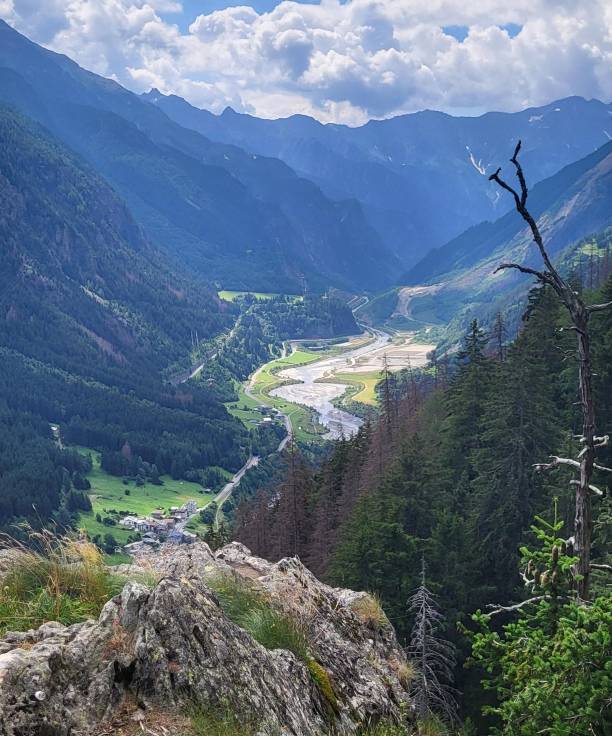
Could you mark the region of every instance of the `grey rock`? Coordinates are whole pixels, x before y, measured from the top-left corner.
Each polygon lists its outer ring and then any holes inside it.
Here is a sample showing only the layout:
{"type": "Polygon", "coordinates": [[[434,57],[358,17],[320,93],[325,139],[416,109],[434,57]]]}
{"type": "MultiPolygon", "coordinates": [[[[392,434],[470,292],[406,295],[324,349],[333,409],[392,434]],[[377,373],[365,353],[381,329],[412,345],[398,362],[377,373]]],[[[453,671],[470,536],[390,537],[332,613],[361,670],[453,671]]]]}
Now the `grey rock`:
{"type": "Polygon", "coordinates": [[[399,670],[406,661],[390,624],[383,620],[375,626],[360,619],[351,606],[359,595],[323,585],[295,558],[273,564],[252,556],[244,546],[233,543],[213,554],[205,543],[165,547],[121,571],[131,579],[120,594],[106,604],[97,620],[66,627],[52,622],[34,631],[7,634],[0,642],[0,735],[42,734],[49,736],[84,736],[95,731],[100,722],[110,719],[128,697],[143,711],[153,708],[182,713],[194,703],[228,708],[256,725],[261,736],[312,736],[353,734],[369,718],[399,715],[402,706],[411,707],[399,670]],[[327,671],[338,701],[334,710],[316,686],[305,664],[286,650],[267,650],[227,618],[207,581],[211,575],[230,574],[248,578],[276,606],[300,622],[308,634],[313,657],[327,671]],[[138,580],[144,570],[155,573],[158,582],[151,589],[138,580]]]}

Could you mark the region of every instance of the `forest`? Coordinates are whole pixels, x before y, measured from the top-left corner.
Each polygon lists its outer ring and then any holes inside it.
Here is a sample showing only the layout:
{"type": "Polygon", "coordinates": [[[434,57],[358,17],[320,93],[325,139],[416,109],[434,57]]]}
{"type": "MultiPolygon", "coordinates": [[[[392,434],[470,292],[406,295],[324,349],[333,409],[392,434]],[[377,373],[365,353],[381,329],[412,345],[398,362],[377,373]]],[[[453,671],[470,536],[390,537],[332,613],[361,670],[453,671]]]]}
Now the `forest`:
{"type": "Polygon", "coordinates": [[[246,294],[235,300],[241,312],[229,335],[220,340],[220,346],[215,353],[215,358],[206,363],[200,375],[224,401],[235,401],[237,397],[235,390],[235,381],[242,382],[258,367],[281,354],[284,342],[291,339],[332,338],[360,333],[351,310],[342,299],[331,294],[308,294],[303,297],[277,295],[267,299],[257,299],[254,295],[246,294]]]}
{"type": "MultiPolygon", "coordinates": [[[[593,483],[603,493],[594,500],[590,606],[582,606],[567,594],[569,569],[576,562],[565,541],[573,530],[575,486],[573,470],[561,464],[545,473],[541,466],[553,455],[578,456],[581,417],[577,399],[577,365],[574,355],[575,332],[566,329],[568,319],[552,287],[532,289],[519,336],[509,342],[502,315],[487,333],[474,321],[457,356],[422,374],[387,375],[381,386],[382,410],[379,419],[366,423],[354,437],[338,442],[329,459],[313,470],[294,447],[285,459],[286,471],[281,483],[243,503],[237,512],[235,534],[258,554],[275,559],[296,553],[318,575],[331,584],[375,592],[402,640],[409,643],[415,619],[407,600],[422,583],[422,564],[427,585],[446,621],[440,632],[456,649],[458,663],[451,684],[461,692],[461,716],[481,733],[526,734],[605,734],[612,724],[609,702],[609,674],[605,660],[612,617],[607,576],[610,562],[610,504],[605,470],[595,470],[593,483]],[[537,602],[519,611],[505,611],[528,596],[524,575],[534,581],[537,602]],[[551,690],[543,687],[534,695],[535,682],[547,679],[554,669],[551,690]],[[499,608],[499,616],[491,617],[490,608],[499,608]]],[[[609,309],[592,317],[591,331],[596,427],[612,427],[612,313],[609,309]]],[[[598,291],[583,295],[591,303],[612,301],[612,277],[598,291]]],[[[599,467],[610,466],[610,446],[601,447],[597,457],[599,467]]]]}

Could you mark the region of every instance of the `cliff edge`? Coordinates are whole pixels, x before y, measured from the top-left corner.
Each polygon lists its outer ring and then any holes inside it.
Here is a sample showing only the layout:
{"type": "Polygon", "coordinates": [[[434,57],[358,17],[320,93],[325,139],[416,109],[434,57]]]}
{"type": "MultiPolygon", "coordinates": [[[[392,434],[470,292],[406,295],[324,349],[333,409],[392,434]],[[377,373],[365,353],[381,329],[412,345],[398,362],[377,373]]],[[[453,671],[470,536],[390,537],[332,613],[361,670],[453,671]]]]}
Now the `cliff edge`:
{"type": "Polygon", "coordinates": [[[98,619],[68,626],[50,622],[32,631],[8,633],[0,641],[0,733],[4,736],[90,736],[117,733],[183,734],[178,722],[193,709],[224,710],[262,736],[310,736],[355,734],[363,727],[383,719],[396,720],[411,707],[406,687],[411,671],[393,629],[376,602],[367,594],[329,587],[316,579],[298,559],[284,559],[274,564],[252,556],[245,547],[234,542],[213,553],[205,543],[165,547],[116,570],[127,579],[123,591],[105,605],[98,619]]]}

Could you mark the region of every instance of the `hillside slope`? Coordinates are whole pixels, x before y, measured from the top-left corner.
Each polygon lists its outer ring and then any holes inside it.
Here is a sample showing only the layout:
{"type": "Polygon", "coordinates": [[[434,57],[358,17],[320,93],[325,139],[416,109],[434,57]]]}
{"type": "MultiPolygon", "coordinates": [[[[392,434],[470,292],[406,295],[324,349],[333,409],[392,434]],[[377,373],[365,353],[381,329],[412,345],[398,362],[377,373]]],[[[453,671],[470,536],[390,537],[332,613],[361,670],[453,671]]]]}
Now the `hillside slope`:
{"type": "Polygon", "coordinates": [[[238,421],[229,416],[210,389],[196,386],[173,388],[162,381],[162,372],[190,350],[192,334],[196,331],[203,340],[218,334],[233,322],[232,307],[173,267],[147,242],[127,210],[108,185],[83,162],[36,125],[6,108],[0,108],[0,358],[0,484],[2,488],[0,527],[17,517],[43,524],[57,507],[39,503],[45,495],[57,501],[72,487],[63,470],[67,461],[52,444],[49,423],[57,423],[64,442],[117,452],[127,442],[144,461],[156,465],[161,474],[177,469],[180,476],[216,465],[238,469],[248,453],[249,435],[238,421]],[[20,428],[19,455],[13,449],[16,417],[20,428]]]}
{"type": "Polygon", "coordinates": [[[118,190],[150,237],[161,247],[208,279],[219,281],[226,288],[299,291],[304,276],[313,288],[323,289],[330,283],[347,288],[377,288],[391,281],[397,264],[363,216],[360,206],[354,201],[331,201],[314,183],[304,180],[280,160],[250,155],[237,147],[218,144],[173,122],[162,111],[111,81],[85,71],[69,59],[36,46],[0,20],[0,98],[43,123],[73,149],[82,154],[118,190]]]}
{"type": "Polygon", "coordinates": [[[193,107],[180,97],[163,95],[156,89],[144,96],[182,125],[198,131],[214,140],[239,145],[257,154],[278,157],[299,172],[317,182],[329,197],[355,197],[385,243],[409,268],[431,248],[439,246],[481,220],[495,218],[509,209],[508,204],[489,188],[487,178],[516,138],[524,139],[524,160],[534,182],[549,177],[566,165],[587,155],[609,140],[611,104],[574,97],[514,113],[488,113],[476,118],[461,118],[430,110],[369,123],[357,128],[335,125],[323,125],[311,118],[299,115],[277,120],[263,120],[227,109],[219,116],[193,107]]]}
{"type": "MultiPolygon", "coordinates": [[[[501,309],[511,320],[517,317],[521,300],[530,284],[529,279],[513,271],[494,273],[500,263],[509,261],[540,268],[539,254],[532,242],[531,234],[518,214],[513,211],[493,223],[482,223],[429,255],[406,276],[405,281],[410,284],[436,284],[435,288],[426,290],[423,295],[415,294],[410,303],[410,317],[432,323],[451,323],[455,333],[475,314],[483,321],[501,309]]],[[[535,186],[529,196],[528,206],[537,220],[551,258],[558,260],[568,246],[591,234],[601,231],[612,224],[612,141],[595,152],[535,186]]],[[[503,168],[510,177],[510,165],[503,168]]],[[[527,178],[531,173],[526,169],[527,178]]]]}

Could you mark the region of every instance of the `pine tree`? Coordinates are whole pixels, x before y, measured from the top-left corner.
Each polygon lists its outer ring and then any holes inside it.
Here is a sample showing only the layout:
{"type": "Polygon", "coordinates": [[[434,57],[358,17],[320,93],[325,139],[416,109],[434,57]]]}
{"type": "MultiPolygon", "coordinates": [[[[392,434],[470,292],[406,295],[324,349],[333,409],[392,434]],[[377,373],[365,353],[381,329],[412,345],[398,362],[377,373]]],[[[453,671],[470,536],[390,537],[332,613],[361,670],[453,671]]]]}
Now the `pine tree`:
{"type": "Polygon", "coordinates": [[[483,412],[481,424],[481,446],[474,451],[473,462],[475,476],[471,486],[469,509],[476,556],[483,579],[488,579],[498,599],[507,600],[518,582],[517,563],[519,542],[533,515],[550,505],[545,496],[546,478],[534,472],[534,465],[556,449],[561,439],[555,402],[554,378],[550,374],[548,358],[554,339],[554,316],[547,309],[548,295],[538,293],[525,329],[508,352],[507,360],[497,366],[491,378],[491,390],[483,412]]]}
{"type": "Polygon", "coordinates": [[[452,487],[455,507],[462,508],[470,489],[470,484],[475,474],[473,466],[474,453],[481,445],[482,419],[488,395],[488,390],[492,369],[491,362],[485,355],[487,339],[475,319],[464,341],[464,348],[458,353],[457,360],[459,366],[448,390],[446,399],[448,416],[444,428],[444,450],[441,464],[446,471],[449,483],[452,487]]]}

